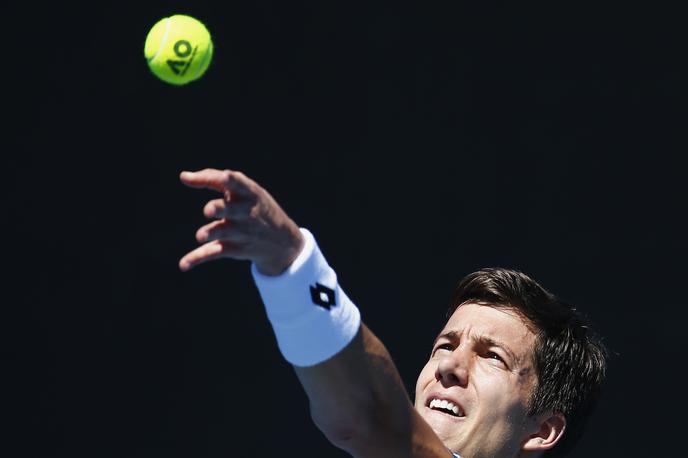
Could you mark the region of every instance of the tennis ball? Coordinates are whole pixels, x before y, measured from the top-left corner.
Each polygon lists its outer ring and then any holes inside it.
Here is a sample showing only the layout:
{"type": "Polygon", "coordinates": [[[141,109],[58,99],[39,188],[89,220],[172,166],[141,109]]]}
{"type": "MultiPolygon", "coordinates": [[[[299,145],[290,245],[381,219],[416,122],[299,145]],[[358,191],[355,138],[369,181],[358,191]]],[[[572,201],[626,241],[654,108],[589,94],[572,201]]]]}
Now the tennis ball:
{"type": "Polygon", "coordinates": [[[213,45],[210,34],[204,24],[192,17],[185,15],[175,15],[162,19],[153,26],[147,35],[144,48],[144,55],[152,72],[163,81],[176,85],[184,85],[201,77],[207,69],[212,59],[213,51],[213,45]]]}

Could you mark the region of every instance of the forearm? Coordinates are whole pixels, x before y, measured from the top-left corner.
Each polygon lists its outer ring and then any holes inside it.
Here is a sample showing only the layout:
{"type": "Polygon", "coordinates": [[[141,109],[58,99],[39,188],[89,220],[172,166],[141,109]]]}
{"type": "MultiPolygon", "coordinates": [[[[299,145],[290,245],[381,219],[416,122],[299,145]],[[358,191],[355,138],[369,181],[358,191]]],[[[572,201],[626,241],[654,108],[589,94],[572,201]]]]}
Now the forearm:
{"type": "Polygon", "coordinates": [[[447,457],[447,450],[413,408],[400,377],[385,346],[360,320],[359,310],[339,287],[336,274],[327,263],[309,232],[305,231],[307,241],[303,250],[290,267],[279,277],[265,277],[254,268],[253,273],[282,352],[286,359],[294,365],[297,374],[309,398],[312,416],[315,422],[332,443],[359,457],[429,457],[433,456],[447,457]]]}
{"type": "Polygon", "coordinates": [[[374,423],[378,418],[370,412],[387,413],[388,409],[393,408],[403,414],[407,413],[410,402],[397,375],[390,357],[382,344],[363,323],[359,332],[351,343],[337,355],[315,366],[305,367],[293,366],[309,398],[313,419],[324,432],[339,442],[345,442],[356,436],[364,435],[375,427],[374,423]],[[389,406],[383,410],[378,409],[380,404],[389,406]],[[382,386],[388,387],[383,391],[382,386]]]}
{"type": "Polygon", "coordinates": [[[383,344],[365,325],[361,325],[360,333],[344,350],[321,364],[309,367],[295,367],[296,372],[309,398],[312,418],[332,443],[358,457],[448,457],[447,449],[415,411],[392,359],[383,344]]]}

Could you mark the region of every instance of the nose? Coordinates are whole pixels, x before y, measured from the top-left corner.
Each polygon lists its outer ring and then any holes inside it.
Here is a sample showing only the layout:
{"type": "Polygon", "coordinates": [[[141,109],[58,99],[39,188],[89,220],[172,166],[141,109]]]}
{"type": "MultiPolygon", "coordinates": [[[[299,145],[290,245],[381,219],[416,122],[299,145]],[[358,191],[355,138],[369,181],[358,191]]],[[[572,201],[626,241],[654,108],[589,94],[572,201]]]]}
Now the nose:
{"type": "Polygon", "coordinates": [[[435,374],[436,380],[440,381],[445,386],[459,385],[464,387],[468,384],[469,366],[469,356],[467,350],[461,346],[456,348],[451,352],[444,355],[439,359],[435,374]]]}

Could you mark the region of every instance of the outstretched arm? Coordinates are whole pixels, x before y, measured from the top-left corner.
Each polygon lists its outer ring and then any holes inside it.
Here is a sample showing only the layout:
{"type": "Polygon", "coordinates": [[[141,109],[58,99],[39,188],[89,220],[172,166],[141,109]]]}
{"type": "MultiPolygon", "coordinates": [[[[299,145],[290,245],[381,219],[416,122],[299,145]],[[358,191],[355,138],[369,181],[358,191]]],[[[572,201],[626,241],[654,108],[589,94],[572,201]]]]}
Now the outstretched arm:
{"type": "MultiPolygon", "coordinates": [[[[316,424],[332,443],[357,457],[434,457],[449,458],[451,454],[413,407],[396,368],[383,344],[365,325],[361,324],[352,340],[338,353],[313,365],[293,365],[296,373],[310,401],[311,416],[316,424]]],[[[220,198],[207,202],[203,214],[214,221],[198,229],[196,238],[202,245],[185,255],[180,261],[180,267],[184,272],[202,263],[222,258],[242,259],[252,261],[259,275],[278,278],[297,260],[306,243],[303,233],[266,190],[240,172],[225,170],[206,169],[198,172],[183,172],[180,177],[183,183],[191,187],[212,189],[222,194],[220,198]]]]}

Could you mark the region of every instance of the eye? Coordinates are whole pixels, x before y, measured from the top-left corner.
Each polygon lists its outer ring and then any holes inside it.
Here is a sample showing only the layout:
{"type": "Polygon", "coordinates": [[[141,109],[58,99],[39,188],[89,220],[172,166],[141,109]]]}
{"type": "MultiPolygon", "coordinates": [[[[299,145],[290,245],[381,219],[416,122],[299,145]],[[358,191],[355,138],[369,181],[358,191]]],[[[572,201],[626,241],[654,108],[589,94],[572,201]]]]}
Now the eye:
{"type": "Polygon", "coordinates": [[[436,346],[433,352],[434,353],[436,353],[441,350],[445,351],[449,351],[449,352],[453,351],[454,348],[452,344],[448,343],[444,343],[436,346]]]}
{"type": "Polygon", "coordinates": [[[492,351],[489,351],[485,353],[485,357],[488,359],[492,359],[500,362],[503,364],[505,364],[504,360],[496,353],[492,351]]]}

